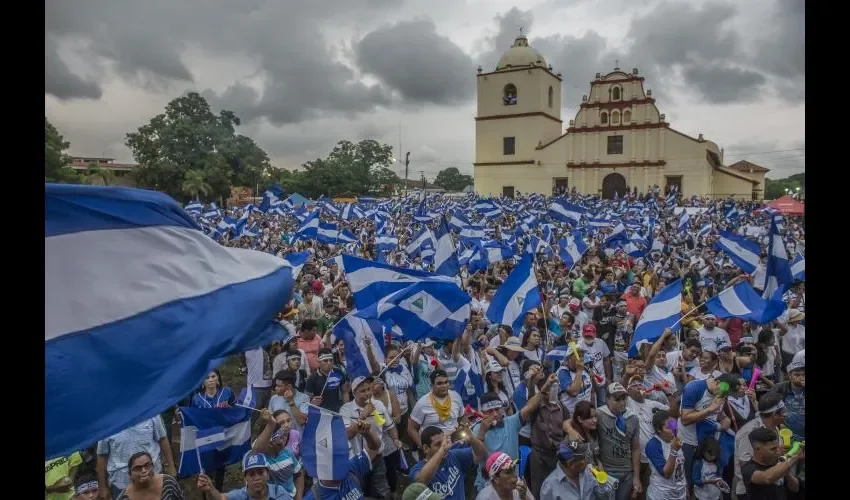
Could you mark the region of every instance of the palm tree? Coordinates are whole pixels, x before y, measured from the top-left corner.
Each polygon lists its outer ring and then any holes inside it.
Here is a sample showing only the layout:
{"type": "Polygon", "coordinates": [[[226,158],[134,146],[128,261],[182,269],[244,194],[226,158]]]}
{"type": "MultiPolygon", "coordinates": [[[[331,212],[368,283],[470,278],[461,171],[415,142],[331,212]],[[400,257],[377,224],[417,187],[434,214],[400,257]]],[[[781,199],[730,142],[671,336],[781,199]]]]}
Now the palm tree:
{"type": "Polygon", "coordinates": [[[93,163],[89,164],[85,179],[88,184],[95,184],[98,180],[102,181],[104,186],[108,186],[115,180],[115,176],[114,172],[108,169],[100,167],[93,163]]]}
{"type": "Polygon", "coordinates": [[[187,170],[184,175],[184,180],[182,186],[182,191],[186,194],[191,194],[194,200],[199,200],[199,193],[206,197],[212,191],[212,187],[207,183],[205,173],[200,170],[187,170]]]}

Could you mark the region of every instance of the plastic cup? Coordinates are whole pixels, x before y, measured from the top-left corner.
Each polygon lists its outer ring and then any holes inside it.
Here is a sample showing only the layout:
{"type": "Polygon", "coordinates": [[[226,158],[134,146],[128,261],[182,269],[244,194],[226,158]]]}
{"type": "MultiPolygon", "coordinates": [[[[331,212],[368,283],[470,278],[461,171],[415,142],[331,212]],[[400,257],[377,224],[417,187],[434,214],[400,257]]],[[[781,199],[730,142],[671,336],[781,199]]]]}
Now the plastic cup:
{"type": "Polygon", "coordinates": [[[792,436],[793,434],[791,430],[786,428],[782,428],[779,432],[780,437],[782,438],[783,446],[790,449],[792,436]]]}

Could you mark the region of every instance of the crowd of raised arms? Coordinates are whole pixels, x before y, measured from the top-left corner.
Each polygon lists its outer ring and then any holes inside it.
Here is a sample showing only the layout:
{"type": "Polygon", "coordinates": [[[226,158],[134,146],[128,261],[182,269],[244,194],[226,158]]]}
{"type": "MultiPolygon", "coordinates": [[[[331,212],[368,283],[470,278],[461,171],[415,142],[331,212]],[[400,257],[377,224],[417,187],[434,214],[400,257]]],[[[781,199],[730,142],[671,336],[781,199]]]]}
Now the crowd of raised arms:
{"type": "Polygon", "coordinates": [[[518,195],[515,199],[420,195],[345,203],[324,200],[296,207],[273,188],[259,205],[224,210],[191,202],[186,208],[204,231],[223,245],[271,253],[294,263],[293,299],[277,315],[287,337],[228,360],[165,414],[133,425],[74,454],[45,462],[46,499],[401,499],[405,500],[776,499],[805,498],[805,349],[804,220],[757,202],[689,197],[655,187],[606,200],[573,192],[556,197],[518,195]],[[199,430],[190,452],[186,430],[201,412],[244,411],[246,448],[210,466],[199,430]],[[341,417],[349,453],[345,478],[323,477],[322,447],[331,446],[309,429],[314,414],[341,417]],[[430,280],[458,288],[466,298],[458,307],[431,290],[418,303],[394,297],[399,288],[365,299],[393,278],[410,285],[430,280]],[[389,309],[417,315],[416,324],[383,320],[389,309]]]}

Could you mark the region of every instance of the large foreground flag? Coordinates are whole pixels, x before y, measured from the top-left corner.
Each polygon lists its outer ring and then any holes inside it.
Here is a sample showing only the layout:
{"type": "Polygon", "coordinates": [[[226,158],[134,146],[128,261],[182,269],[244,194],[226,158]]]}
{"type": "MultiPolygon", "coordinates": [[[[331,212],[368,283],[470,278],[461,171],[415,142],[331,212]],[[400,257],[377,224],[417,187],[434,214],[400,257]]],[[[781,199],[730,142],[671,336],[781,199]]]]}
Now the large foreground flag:
{"type": "Polygon", "coordinates": [[[265,344],[284,333],[274,318],[291,297],[293,274],[287,261],[264,252],[224,247],[207,237],[175,201],[163,193],[125,188],[46,184],[45,191],[45,392],[48,402],[45,415],[46,459],[70,454],[142,420],[157,415],[190,393],[225,356],[265,344]]]}
{"type": "Polygon", "coordinates": [[[666,328],[671,328],[675,332],[681,327],[679,320],[681,316],[682,280],[677,280],[663,288],[652,300],[643,312],[635,328],[629,352],[629,357],[635,357],[641,344],[648,343],[654,343],[661,335],[666,328]]]}
{"type": "Polygon", "coordinates": [[[515,336],[519,335],[520,328],[527,312],[541,305],[541,299],[537,280],[533,267],[533,255],[524,252],[520,262],[513,270],[503,284],[499,288],[493,298],[486,314],[487,318],[494,324],[511,325],[515,336]]]}
{"type": "Polygon", "coordinates": [[[325,481],[334,480],[342,480],[349,476],[349,449],[345,426],[342,416],[332,414],[310,405],[302,438],[301,451],[304,468],[312,478],[325,481]]]}
{"type": "Polygon", "coordinates": [[[740,318],[747,321],[752,321],[759,324],[764,324],[780,316],[786,308],[785,303],[780,300],[766,300],[757,293],[748,282],[744,281],[726,289],[710,299],[705,304],[709,312],[721,318],[740,318]]]}
{"type": "Polygon", "coordinates": [[[244,408],[204,408],[180,407],[182,422],[180,441],[180,461],[178,471],[178,477],[186,477],[216,470],[227,465],[239,462],[251,448],[250,411],[244,408]]]}

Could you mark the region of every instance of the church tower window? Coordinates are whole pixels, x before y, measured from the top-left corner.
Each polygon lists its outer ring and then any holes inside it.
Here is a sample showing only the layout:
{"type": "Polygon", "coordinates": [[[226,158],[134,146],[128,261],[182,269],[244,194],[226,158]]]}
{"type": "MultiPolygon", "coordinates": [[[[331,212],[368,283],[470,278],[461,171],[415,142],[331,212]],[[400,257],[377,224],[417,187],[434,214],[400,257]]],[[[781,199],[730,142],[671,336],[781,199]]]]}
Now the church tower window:
{"type": "Polygon", "coordinates": [[[517,105],[517,89],[515,85],[511,84],[506,84],[503,90],[503,105],[517,105]]]}
{"type": "Polygon", "coordinates": [[[554,95],[553,88],[552,86],[549,86],[548,93],[548,107],[551,108],[553,107],[553,99],[554,95]]]}
{"type": "Polygon", "coordinates": [[[631,111],[626,109],[623,113],[623,124],[629,124],[632,122],[631,111]]]}
{"type": "Polygon", "coordinates": [[[619,111],[613,111],[611,114],[611,123],[614,125],[618,125],[620,122],[620,116],[619,111]]]}
{"type": "Polygon", "coordinates": [[[612,99],[616,101],[621,99],[621,93],[620,88],[615,86],[612,91],[612,99]]]}
{"type": "Polygon", "coordinates": [[[600,123],[603,124],[608,124],[608,115],[606,112],[602,112],[600,116],[600,123]]]}

